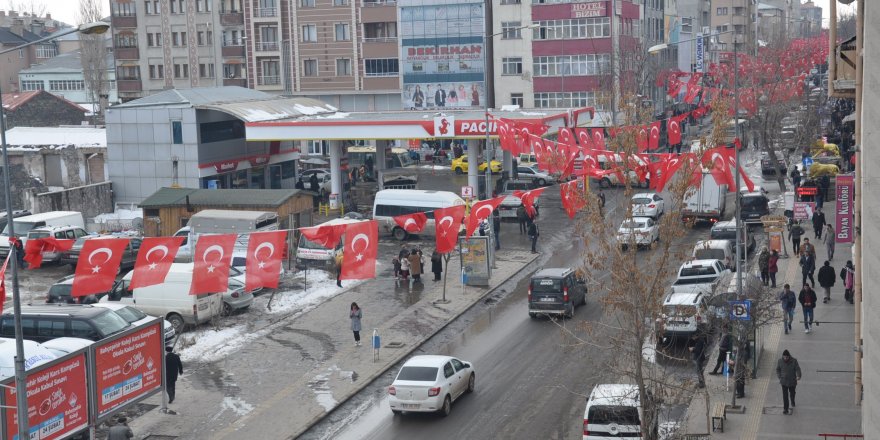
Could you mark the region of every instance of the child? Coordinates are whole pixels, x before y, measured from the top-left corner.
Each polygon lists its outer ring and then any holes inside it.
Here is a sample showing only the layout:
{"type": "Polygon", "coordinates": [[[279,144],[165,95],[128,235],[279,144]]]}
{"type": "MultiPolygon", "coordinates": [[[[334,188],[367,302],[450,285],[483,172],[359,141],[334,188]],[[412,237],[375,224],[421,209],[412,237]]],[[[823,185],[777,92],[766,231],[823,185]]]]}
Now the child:
{"type": "Polygon", "coordinates": [[[401,264],[400,260],[396,257],[395,256],[392,260],[393,269],[395,278],[399,278],[401,275],[401,264]]]}

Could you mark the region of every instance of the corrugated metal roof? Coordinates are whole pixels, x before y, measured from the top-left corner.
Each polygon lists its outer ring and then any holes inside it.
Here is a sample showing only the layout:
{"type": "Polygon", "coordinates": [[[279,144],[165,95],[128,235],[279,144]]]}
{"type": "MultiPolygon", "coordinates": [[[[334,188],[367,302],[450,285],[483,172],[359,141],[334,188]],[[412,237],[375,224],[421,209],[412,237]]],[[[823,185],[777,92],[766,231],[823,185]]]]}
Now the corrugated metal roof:
{"type": "Polygon", "coordinates": [[[255,122],[297,118],[304,116],[310,116],[336,113],[336,108],[316,99],[301,98],[281,98],[268,100],[198,105],[195,108],[215,110],[233,115],[247,122],[255,122]]]}
{"type": "MultiPolygon", "coordinates": [[[[49,59],[40,64],[36,64],[26,69],[21,70],[19,74],[56,72],[82,72],[81,50],[71,52],[63,53],[49,59]]],[[[108,52],[105,56],[105,62],[108,70],[113,69],[114,64],[114,60],[112,52],[108,52]]]]}
{"type": "Polygon", "coordinates": [[[188,89],[171,89],[122,104],[113,106],[113,108],[135,108],[153,106],[159,106],[171,104],[182,104],[194,107],[194,106],[233,102],[250,101],[272,99],[277,99],[277,96],[263,92],[236,86],[225,86],[223,87],[208,87],[188,89]]]}
{"type": "Polygon", "coordinates": [[[295,189],[211,189],[171,188],[166,187],[158,190],[138,205],[143,208],[157,208],[169,206],[185,206],[188,195],[190,205],[199,206],[209,206],[215,208],[276,207],[280,206],[299,193],[310,197],[311,193],[295,189]]]}

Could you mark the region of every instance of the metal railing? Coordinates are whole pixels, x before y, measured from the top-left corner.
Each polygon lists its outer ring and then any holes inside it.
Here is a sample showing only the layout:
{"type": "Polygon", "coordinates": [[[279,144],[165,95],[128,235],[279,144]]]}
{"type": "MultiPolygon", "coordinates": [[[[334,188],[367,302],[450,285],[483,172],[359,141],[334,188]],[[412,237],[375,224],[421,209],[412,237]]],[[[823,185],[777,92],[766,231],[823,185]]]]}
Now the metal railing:
{"type": "Polygon", "coordinates": [[[258,78],[258,85],[281,85],[280,76],[261,76],[259,77],[258,78]]]}
{"type": "Polygon", "coordinates": [[[256,50],[261,51],[278,51],[279,49],[279,44],[276,40],[276,42],[259,42],[258,41],[256,50]]]}
{"type": "Polygon", "coordinates": [[[833,439],[837,438],[838,439],[842,439],[846,440],[851,439],[863,439],[865,435],[859,434],[838,434],[822,433],[817,435],[823,438],[823,440],[833,439]]]}
{"type": "Polygon", "coordinates": [[[363,40],[364,43],[394,43],[399,39],[396,37],[364,37],[363,40]]]}
{"type": "Polygon", "coordinates": [[[278,14],[278,7],[265,7],[261,8],[255,8],[255,17],[276,17],[278,14]]]}

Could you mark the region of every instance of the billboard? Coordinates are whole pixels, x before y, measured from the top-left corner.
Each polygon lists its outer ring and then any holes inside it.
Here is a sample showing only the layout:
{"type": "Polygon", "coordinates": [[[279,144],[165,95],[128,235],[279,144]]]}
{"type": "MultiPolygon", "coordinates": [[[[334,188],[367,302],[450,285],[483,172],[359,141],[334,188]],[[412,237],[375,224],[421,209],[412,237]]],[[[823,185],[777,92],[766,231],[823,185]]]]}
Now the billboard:
{"type": "MultiPolygon", "coordinates": [[[[64,438],[70,435],[83,430],[88,427],[88,390],[86,358],[86,352],[82,350],[79,354],[67,356],[63,361],[49,363],[28,371],[26,376],[28,415],[28,430],[30,439],[48,440],[64,438]]],[[[13,407],[5,409],[5,430],[3,438],[18,440],[18,416],[14,407],[16,403],[16,394],[14,378],[9,378],[4,384],[11,387],[4,390],[5,405],[13,407]]]]}
{"type": "Polygon", "coordinates": [[[154,324],[150,324],[136,331],[114,338],[95,343],[95,375],[97,419],[100,419],[109,415],[121,406],[148,396],[162,388],[163,358],[162,322],[157,319],[154,324]]]}
{"type": "Polygon", "coordinates": [[[854,177],[851,173],[846,175],[838,175],[836,178],[836,204],[835,219],[837,228],[835,242],[838,243],[852,243],[853,239],[854,215],[854,193],[854,177]]]}
{"type": "Polygon", "coordinates": [[[448,1],[431,3],[413,0],[398,1],[400,14],[400,64],[402,71],[402,99],[404,108],[413,110],[482,108],[486,105],[485,74],[485,19],[483,2],[448,1]]]}

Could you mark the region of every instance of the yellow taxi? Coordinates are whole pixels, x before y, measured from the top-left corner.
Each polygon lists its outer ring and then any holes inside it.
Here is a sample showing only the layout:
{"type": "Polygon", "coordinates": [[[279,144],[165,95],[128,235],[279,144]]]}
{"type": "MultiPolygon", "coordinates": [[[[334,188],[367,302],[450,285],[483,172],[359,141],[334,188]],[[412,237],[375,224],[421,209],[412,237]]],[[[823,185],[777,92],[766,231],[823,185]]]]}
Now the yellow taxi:
{"type": "MultiPolygon", "coordinates": [[[[467,155],[462,155],[461,157],[454,159],[451,163],[451,169],[457,174],[462,174],[468,172],[468,159],[467,155]]],[[[500,173],[502,170],[502,166],[501,162],[493,160],[491,163],[491,173],[500,173]]],[[[482,162],[479,166],[478,171],[482,173],[486,171],[486,162],[482,162]]]]}

